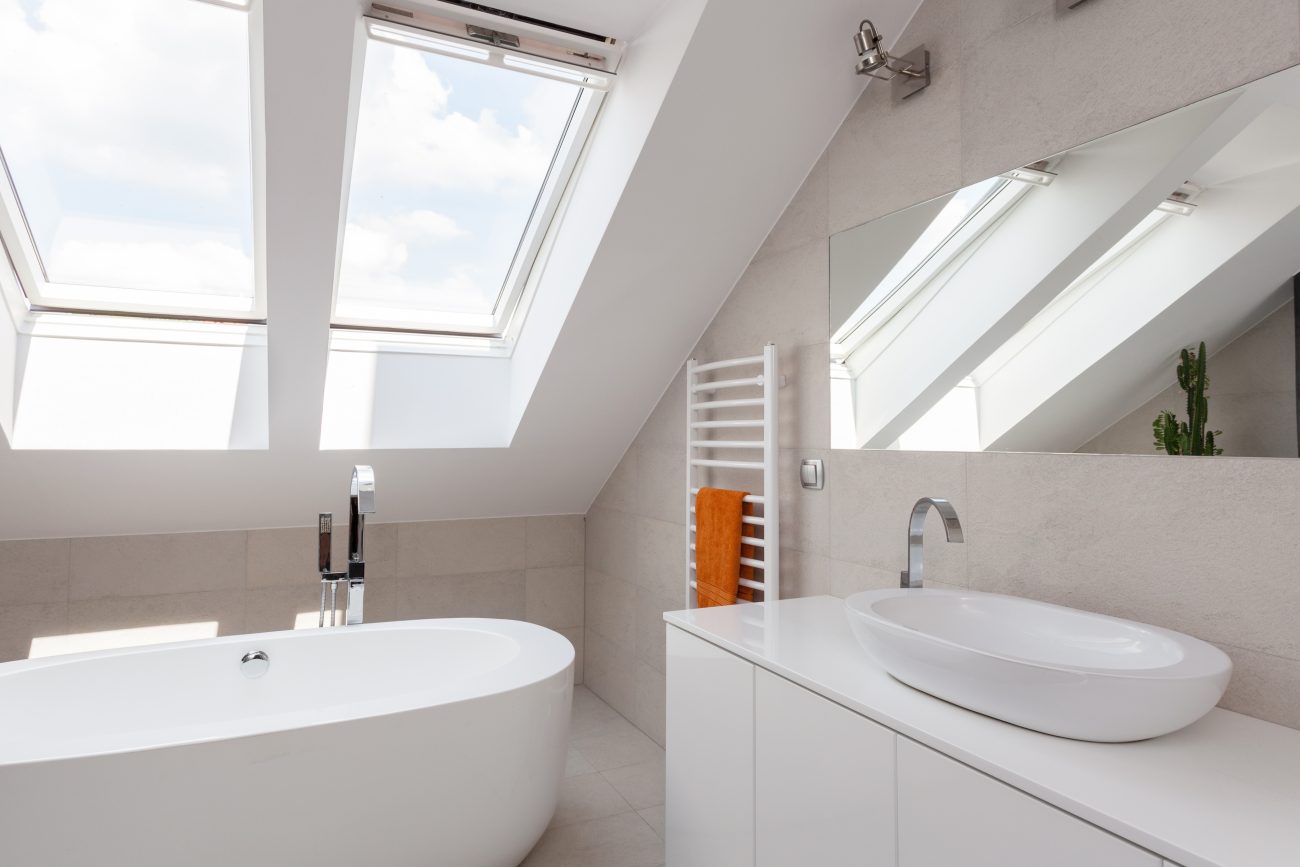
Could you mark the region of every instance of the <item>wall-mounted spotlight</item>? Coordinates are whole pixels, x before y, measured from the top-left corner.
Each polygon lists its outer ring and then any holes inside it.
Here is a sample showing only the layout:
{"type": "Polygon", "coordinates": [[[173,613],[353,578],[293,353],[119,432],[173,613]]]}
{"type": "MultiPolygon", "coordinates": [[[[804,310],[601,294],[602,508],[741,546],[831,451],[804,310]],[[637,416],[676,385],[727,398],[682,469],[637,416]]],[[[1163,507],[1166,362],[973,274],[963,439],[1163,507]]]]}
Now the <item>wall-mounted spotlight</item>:
{"type": "Polygon", "coordinates": [[[859,30],[853,37],[858,56],[856,68],[858,74],[892,82],[893,94],[896,99],[905,99],[930,85],[930,55],[924,44],[901,57],[892,57],[883,45],[881,37],[871,21],[864,19],[859,26],[859,30]]]}

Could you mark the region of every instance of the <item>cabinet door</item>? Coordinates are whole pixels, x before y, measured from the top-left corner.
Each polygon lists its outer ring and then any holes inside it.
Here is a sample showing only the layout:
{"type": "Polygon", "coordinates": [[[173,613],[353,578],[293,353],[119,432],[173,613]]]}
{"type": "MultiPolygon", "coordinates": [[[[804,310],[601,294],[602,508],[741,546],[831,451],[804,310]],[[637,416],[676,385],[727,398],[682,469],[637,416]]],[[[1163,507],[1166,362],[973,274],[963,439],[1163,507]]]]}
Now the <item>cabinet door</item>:
{"type": "Polygon", "coordinates": [[[968,767],[905,738],[898,737],[898,867],[938,867],[952,864],[966,867],[1160,867],[1161,859],[1112,835],[968,767]]]}
{"type": "Polygon", "coordinates": [[[754,665],[677,628],[667,626],[666,769],[666,867],[754,867],[754,665]]]}
{"type": "Polygon", "coordinates": [[[755,826],[757,867],[789,867],[802,864],[820,867],[895,867],[895,733],[764,669],[755,670],[755,826]]]}

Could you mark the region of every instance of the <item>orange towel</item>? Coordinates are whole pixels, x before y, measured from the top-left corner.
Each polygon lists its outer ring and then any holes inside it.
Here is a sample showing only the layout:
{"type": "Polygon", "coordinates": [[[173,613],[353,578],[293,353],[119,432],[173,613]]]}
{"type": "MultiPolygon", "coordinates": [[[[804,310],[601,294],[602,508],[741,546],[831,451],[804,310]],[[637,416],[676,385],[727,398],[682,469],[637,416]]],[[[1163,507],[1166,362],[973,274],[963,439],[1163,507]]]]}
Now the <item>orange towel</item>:
{"type": "Polygon", "coordinates": [[[743,504],[746,492],[702,487],[696,497],[696,564],[697,604],[699,608],[732,604],[737,598],[739,589],[743,504]]]}

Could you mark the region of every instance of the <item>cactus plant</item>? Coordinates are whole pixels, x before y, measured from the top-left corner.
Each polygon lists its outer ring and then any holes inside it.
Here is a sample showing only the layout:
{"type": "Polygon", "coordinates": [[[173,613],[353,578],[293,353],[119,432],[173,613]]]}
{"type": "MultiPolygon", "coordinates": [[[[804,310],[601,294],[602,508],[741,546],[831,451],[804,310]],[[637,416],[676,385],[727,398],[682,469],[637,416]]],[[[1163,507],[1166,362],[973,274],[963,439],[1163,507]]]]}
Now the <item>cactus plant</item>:
{"type": "Polygon", "coordinates": [[[1156,449],[1171,455],[1220,455],[1224,450],[1216,446],[1216,438],[1222,436],[1222,431],[1206,429],[1208,417],[1208,376],[1206,372],[1206,345],[1201,341],[1197,350],[1183,349],[1176,371],[1178,385],[1187,395],[1187,422],[1179,421],[1173,412],[1167,410],[1160,412],[1153,424],[1156,449]]]}

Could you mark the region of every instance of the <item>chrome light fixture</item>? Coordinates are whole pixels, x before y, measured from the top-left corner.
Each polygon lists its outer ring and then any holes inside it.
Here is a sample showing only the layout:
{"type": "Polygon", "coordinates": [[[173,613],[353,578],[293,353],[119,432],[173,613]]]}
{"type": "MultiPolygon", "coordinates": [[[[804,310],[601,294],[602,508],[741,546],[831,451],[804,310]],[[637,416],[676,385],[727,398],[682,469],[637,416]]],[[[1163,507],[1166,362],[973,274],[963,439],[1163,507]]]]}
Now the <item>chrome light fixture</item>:
{"type": "Polygon", "coordinates": [[[915,94],[930,84],[930,55],[924,45],[900,57],[892,57],[882,43],[882,39],[871,20],[863,19],[853,39],[858,56],[856,73],[891,82],[895,99],[904,99],[915,94]]]}

